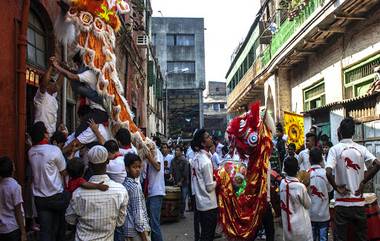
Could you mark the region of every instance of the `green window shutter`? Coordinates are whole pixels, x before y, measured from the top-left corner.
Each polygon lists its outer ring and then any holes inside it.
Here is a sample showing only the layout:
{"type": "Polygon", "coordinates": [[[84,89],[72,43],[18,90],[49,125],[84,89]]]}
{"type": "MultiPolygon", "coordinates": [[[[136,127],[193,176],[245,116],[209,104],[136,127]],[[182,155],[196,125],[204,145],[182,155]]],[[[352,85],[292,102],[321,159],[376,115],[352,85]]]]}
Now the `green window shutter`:
{"type": "Polygon", "coordinates": [[[378,54],[358,64],[344,70],[344,76],[345,98],[347,99],[359,96],[365,95],[373,82],[375,78],[374,68],[380,65],[380,54],[378,54]]]}
{"type": "Polygon", "coordinates": [[[148,64],[148,80],[149,86],[151,86],[155,84],[156,80],[156,75],[155,70],[154,61],[149,61],[148,64]]]}

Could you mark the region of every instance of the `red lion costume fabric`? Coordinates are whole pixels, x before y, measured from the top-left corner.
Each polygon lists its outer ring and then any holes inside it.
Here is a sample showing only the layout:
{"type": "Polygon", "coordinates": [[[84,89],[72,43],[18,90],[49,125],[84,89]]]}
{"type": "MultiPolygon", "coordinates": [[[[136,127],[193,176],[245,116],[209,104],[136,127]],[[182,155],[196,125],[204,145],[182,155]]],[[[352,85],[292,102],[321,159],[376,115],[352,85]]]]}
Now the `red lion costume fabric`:
{"type": "Polygon", "coordinates": [[[227,128],[230,144],[235,147],[239,155],[242,160],[248,160],[247,172],[245,177],[246,181],[246,186],[243,192],[238,196],[234,190],[232,177],[229,172],[222,167],[216,174],[218,186],[217,191],[219,211],[219,221],[221,224],[224,232],[229,238],[237,240],[247,240],[253,238],[261,224],[261,220],[267,206],[267,173],[272,146],[271,133],[270,129],[264,121],[260,120],[260,103],[258,102],[251,105],[250,111],[232,120],[227,128]]]}

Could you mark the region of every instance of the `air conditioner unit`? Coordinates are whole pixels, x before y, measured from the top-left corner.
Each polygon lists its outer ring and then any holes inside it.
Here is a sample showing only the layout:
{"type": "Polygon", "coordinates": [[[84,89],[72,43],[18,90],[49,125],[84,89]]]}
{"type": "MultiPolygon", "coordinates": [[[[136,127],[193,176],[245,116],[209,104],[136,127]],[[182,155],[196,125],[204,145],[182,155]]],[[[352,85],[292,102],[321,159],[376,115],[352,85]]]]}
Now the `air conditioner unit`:
{"type": "Polygon", "coordinates": [[[148,36],[146,35],[141,35],[137,36],[137,45],[140,46],[147,46],[148,44],[148,36]]]}

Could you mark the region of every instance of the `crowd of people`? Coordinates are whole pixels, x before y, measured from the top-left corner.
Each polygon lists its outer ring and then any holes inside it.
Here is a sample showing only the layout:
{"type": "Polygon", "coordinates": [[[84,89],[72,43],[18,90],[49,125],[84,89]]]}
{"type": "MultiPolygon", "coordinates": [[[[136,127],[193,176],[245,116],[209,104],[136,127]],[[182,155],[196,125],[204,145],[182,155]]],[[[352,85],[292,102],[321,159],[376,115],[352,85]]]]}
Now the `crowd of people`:
{"type": "MultiPolygon", "coordinates": [[[[23,190],[13,177],[15,163],[7,156],[0,157],[0,241],[26,241],[26,231],[25,216],[30,221],[28,226],[39,232],[39,240],[44,241],[66,240],[67,230],[75,235],[75,240],[124,240],[163,241],[160,225],[161,210],[167,186],[179,186],[181,193],[180,217],[184,218],[188,198],[194,213],[194,231],[195,241],[210,241],[214,239],[217,227],[218,209],[214,172],[227,160],[240,159],[232,146],[223,145],[222,140],[211,136],[204,128],[196,131],[190,146],[163,144],[159,138],[154,138],[156,147],[143,155],[135,148],[129,129],[120,127],[110,130],[104,100],[96,93],[96,75],[81,63],[81,57],[76,55],[74,61],[78,67],[73,70],[57,62],[55,58],[50,58],[50,64],[35,97],[35,121],[27,136],[27,182],[23,190]],[[63,125],[56,126],[58,106],[56,95],[62,75],[71,81],[73,91],[80,96],[79,114],[80,126],[71,135],[63,125]],[[53,70],[59,74],[58,78],[51,77],[53,70]],[[27,202],[23,201],[22,189],[27,202]]],[[[329,201],[335,199],[335,236],[338,241],[347,240],[348,224],[352,223],[356,226],[355,240],[367,240],[367,223],[364,206],[363,187],[380,170],[380,163],[365,147],[353,142],[352,138],[355,132],[355,124],[353,118],[345,118],[338,129],[339,143],[333,146],[327,135],[318,134],[314,126],[305,137],[305,149],[297,154],[295,144],[288,144],[282,127],[278,124],[274,140],[277,163],[271,163],[272,167],[284,176],[279,187],[280,205],[284,240],[327,240],[330,222],[329,201]]],[[[262,221],[267,240],[275,240],[270,191],[266,199],[269,204],[262,221]]],[[[268,178],[273,170],[268,168],[268,178]]]]}
{"type": "MultiPolygon", "coordinates": [[[[0,158],[0,204],[1,208],[0,219],[0,240],[26,240],[26,229],[38,232],[39,240],[46,241],[65,240],[70,230],[75,236],[75,240],[145,240],[163,241],[160,227],[160,218],[163,199],[165,195],[165,184],[180,187],[182,199],[180,213],[183,218],[189,193],[191,178],[189,160],[196,154],[188,147],[186,153],[182,145],[170,146],[156,138],[156,147],[148,153],[140,153],[135,147],[139,143],[134,143],[129,130],[120,126],[110,127],[106,109],[107,103],[96,91],[96,75],[82,63],[79,52],[73,58],[75,69],[58,62],[54,56],[49,59],[49,67],[41,82],[34,99],[34,123],[26,135],[27,157],[27,180],[23,190],[13,177],[15,166],[13,161],[5,156],[0,158]],[[63,76],[69,80],[74,93],[79,96],[77,113],[81,124],[70,134],[64,125],[57,125],[58,102],[56,98],[63,76]]],[[[198,200],[200,210],[204,211],[210,207],[202,200],[198,200]]],[[[220,156],[214,156],[215,165],[220,163],[220,156]]],[[[213,153],[222,147],[216,145],[213,153]]],[[[216,202],[212,207],[216,208],[216,202]]]]}
{"type": "MultiPolygon", "coordinates": [[[[163,240],[160,228],[160,215],[163,198],[165,194],[165,185],[175,185],[181,187],[182,200],[180,213],[183,218],[190,187],[193,191],[196,209],[197,221],[201,228],[198,234],[199,240],[211,240],[215,230],[210,221],[216,226],[217,207],[213,174],[212,154],[204,150],[215,149],[215,144],[209,135],[205,145],[203,141],[194,142],[194,146],[188,148],[186,155],[181,145],[177,145],[172,150],[167,143],[162,143],[156,138],[157,147],[155,157],[151,156],[146,160],[142,160],[131,142],[131,136],[128,130],[124,128],[118,130],[114,139],[104,141],[104,137],[80,152],[75,148],[73,153],[65,151],[65,143],[56,136],[65,136],[61,131],[57,131],[50,137],[44,122],[38,121],[33,125],[30,134],[32,144],[28,152],[29,162],[32,173],[32,181],[31,188],[38,219],[39,229],[39,240],[67,240],[67,230],[74,230],[76,240],[163,240]],[[191,174],[190,167],[195,172],[196,180],[190,185],[191,174]],[[188,159],[196,161],[191,164],[188,159]],[[194,153],[193,149],[200,150],[194,153]]],[[[7,157],[1,157],[0,162],[0,191],[2,195],[1,205],[7,212],[1,214],[0,231],[0,240],[26,240],[26,236],[21,188],[12,176],[14,171],[14,162],[7,157]]],[[[195,139],[202,133],[208,133],[203,130],[197,132],[195,139]]]]}
{"type": "Polygon", "coordinates": [[[333,146],[327,135],[318,134],[315,126],[306,134],[305,147],[297,156],[294,144],[285,145],[286,139],[281,126],[277,126],[275,142],[276,151],[280,152],[277,156],[285,178],[280,183],[280,203],[284,240],[314,240],[327,241],[330,227],[334,223],[333,238],[339,241],[347,240],[350,226],[355,227],[354,240],[367,241],[367,219],[363,194],[364,187],[369,180],[373,178],[380,168],[380,161],[363,146],[356,143],[352,139],[355,133],[355,121],[349,117],[341,121],[337,134],[340,142],[333,146]],[[329,207],[332,200],[334,201],[334,220],[330,216],[329,207]]]}

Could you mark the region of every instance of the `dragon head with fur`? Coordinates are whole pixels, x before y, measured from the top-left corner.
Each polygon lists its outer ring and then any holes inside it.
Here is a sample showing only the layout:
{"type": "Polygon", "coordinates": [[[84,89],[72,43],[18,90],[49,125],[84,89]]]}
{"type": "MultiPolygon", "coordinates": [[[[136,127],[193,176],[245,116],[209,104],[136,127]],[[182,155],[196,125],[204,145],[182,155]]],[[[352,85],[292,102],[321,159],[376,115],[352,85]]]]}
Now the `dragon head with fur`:
{"type": "Polygon", "coordinates": [[[103,97],[103,106],[109,115],[111,126],[126,127],[132,132],[132,141],[138,145],[143,152],[149,152],[145,137],[133,120],[133,114],[124,95],[124,90],[119,78],[116,64],[115,45],[116,37],[114,32],[118,31],[121,25],[120,17],[130,12],[130,8],[127,2],[123,0],[66,0],[67,11],[57,20],[55,29],[58,40],[69,44],[73,44],[74,49],[79,50],[84,64],[96,73],[98,78],[96,88],[99,95],[103,97]]]}

